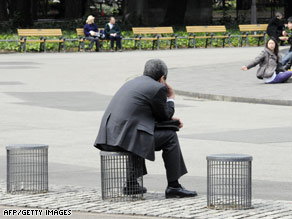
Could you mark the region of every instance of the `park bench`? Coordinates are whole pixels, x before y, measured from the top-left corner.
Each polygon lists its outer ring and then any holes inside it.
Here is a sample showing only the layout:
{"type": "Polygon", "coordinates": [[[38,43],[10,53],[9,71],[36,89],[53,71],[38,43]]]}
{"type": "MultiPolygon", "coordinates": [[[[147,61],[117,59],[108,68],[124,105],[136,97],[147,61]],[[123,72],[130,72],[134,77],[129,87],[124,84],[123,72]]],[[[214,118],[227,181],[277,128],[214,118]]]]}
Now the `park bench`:
{"type": "Polygon", "coordinates": [[[40,51],[42,51],[46,52],[46,43],[57,43],[59,44],[58,51],[60,52],[62,45],[65,53],[65,40],[62,35],[62,30],[60,29],[18,29],[18,35],[20,38],[19,40],[20,44],[19,51],[24,50],[22,51],[26,52],[26,44],[29,43],[40,43],[40,51]],[[38,37],[37,39],[35,38],[38,37]]]}
{"type": "MultiPolygon", "coordinates": [[[[85,39],[84,29],[82,28],[76,28],[76,32],[78,36],[78,43],[79,41],[78,47],[78,51],[82,50],[81,49],[81,46],[84,52],[85,50],[85,42],[88,41],[90,41],[85,39]]],[[[103,50],[103,42],[105,41],[109,41],[109,39],[105,39],[106,38],[98,40],[101,42],[100,46],[103,50]]],[[[98,28],[99,31],[104,31],[104,28],[98,28]]]]}
{"type": "Polygon", "coordinates": [[[258,46],[260,45],[260,41],[263,37],[265,43],[266,41],[266,32],[268,25],[269,24],[253,24],[249,25],[239,25],[239,29],[241,33],[241,34],[239,37],[239,43],[240,41],[242,47],[243,43],[243,39],[245,38],[246,44],[248,47],[248,41],[249,37],[259,38],[258,39],[258,46]],[[240,39],[241,37],[241,41],[240,39]]]}
{"type": "Polygon", "coordinates": [[[196,47],[196,39],[206,39],[205,47],[207,48],[209,39],[211,47],[213,46],[213,42],[215,38],[215,40],[222,39],[223,41],[223,48],[225,45],[225,41],[228,37],[229,43],[229,47],[230,45],[230,33],[227,34],[226,31],[226,27],[224,26],[186,26],[186,30],[188,34],[188,45],[190,48],[191,40],[195,49],[196,47]],[[223,35],[216,35],[213,33],[223,33],[223,35]],[[203,33],[205,35],[195,35],[199,33],[203,33]]]}
{"type": "Polygon", "coordinates": [[[141,50],[141,46],[142,40],[145,41],[152,41],[152,48],[154,51],[155,44],[158,50],[159,48],[159,44],[160,40],[165,40],[170,41],[170,50],[174,44],[177,49],[177,36],[175,35],[172,27],[133,27],[132,29],[133,33],[135,36],[134,41],[135,39],[135,50],[137,47],[137,42],[139,42],[139,50],[141,50]]]}

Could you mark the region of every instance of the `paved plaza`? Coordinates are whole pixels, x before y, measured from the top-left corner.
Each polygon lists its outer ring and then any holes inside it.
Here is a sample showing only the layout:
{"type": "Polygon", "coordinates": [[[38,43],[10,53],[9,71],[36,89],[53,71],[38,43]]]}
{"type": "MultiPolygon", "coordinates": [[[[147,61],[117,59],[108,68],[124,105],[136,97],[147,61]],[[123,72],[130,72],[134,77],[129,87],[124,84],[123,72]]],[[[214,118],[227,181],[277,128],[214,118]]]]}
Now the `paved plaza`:
{"type": "Polygon", "coordinates": [[[203,218],[292,218],[292,161],[291,157],[292,151],[292,82],[275,85],[265,85],[255,77],[256,68],[246,72],[241,71],[241,66],[246,64],[256,56],[263,49],[256,47],[242,48],[164,50],[156,51],[139,51],[116,53],[52,53],[2,54],[0,64],[0,106],[1,110],[0,123],[0,211],[7,206],[41,208],[50,207],[54,208],[65,207],[75,210],[72,218],[127,218],[121,215],[135,215],[134,218],[158,216],[164,217],[203,218]],[[124,82],[142,74],[144,63],[151,58],[162,58],[169,67],[169,82],[181,95],[176,96],[176,116],[182,119],[184,126],[178,133],[185,160],[189,173],[181,178],[181,182],[187,189],[194,189],[200,194],[194,199],[164,200],[163,195],[167,183],[161,153],[156,153],[156,162],[147,162],[148,172],[143,181],[149,192],[143,201],[119,204],[102,203],[100,196],[100,166],[99,151],[92,146],[98,131],[101,118],[108,103],[115,92],[124,82]],[[253,155],[253,209],[246,211],[215,211],[206,208],[206,156],[215,153],[240,153],[253,155]],[[49,145],[49,181],[50,193],[43,195],[9,195],[5,193],[6,167],[6,145],[19,143],[40,143],[49,145]],[[178,202],[176,211],[168,210],[178,202]]]}

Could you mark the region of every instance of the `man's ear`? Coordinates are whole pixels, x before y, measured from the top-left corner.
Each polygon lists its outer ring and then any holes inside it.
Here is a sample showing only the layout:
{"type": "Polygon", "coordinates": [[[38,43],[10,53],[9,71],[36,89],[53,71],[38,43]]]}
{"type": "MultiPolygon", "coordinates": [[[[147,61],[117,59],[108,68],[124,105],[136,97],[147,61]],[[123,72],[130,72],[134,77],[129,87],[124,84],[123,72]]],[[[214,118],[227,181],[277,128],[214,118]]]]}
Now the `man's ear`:
{"type": "Polygon", "coordinates": [[[164,76],[160,76],[162,77],[158,80],[159,83],[163,83],[164,81],[164,76]]]}

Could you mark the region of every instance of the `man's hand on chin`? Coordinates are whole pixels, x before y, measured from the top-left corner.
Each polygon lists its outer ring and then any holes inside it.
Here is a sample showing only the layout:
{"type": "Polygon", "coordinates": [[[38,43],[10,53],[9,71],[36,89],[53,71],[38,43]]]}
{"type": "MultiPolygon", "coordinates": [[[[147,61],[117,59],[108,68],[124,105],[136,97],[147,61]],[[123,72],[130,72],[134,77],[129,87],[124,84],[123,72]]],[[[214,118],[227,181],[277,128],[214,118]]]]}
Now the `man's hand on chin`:
{"type": "Polygon", "coordinates": [[[183,122],[178,118],[173,117],[172,120],[178,120],[180,123],[179,128],[182,128],[183,126],[183,122]]]}

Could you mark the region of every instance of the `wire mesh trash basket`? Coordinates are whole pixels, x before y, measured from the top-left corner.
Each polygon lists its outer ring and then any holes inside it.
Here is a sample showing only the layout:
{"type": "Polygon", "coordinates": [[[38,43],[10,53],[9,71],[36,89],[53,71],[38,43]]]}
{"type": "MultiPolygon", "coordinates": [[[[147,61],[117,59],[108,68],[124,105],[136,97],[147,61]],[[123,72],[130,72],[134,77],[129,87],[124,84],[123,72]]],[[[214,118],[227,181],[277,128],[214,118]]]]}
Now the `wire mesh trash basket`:
{"type": "Polygon", "coordinates": [[[103,200],[114,201],[132,201],[139,200],[143,199],[143,171],[144,159],[135,155],[131,153],[125,152],[112,152],[100,151],[101,159],[101,176],[102,198],[103,200]]]}
{"type": "Polygon", "coordinates": [[[208,208],[219,209],[247,209],[251,208],[252,187],[251,182],[252,161],[253,157],[248,155],[234,154],[218,154],[207,156],[207,204],[208,208]]]}
{"type": "Polygon", "coordinates": [[[36,144],[18,144],[16,145],[9,145],[6,147],[7,153],[7,193],[17,194],[18,193],[43,193],[48,191],[48,145],[36,144]]]}

